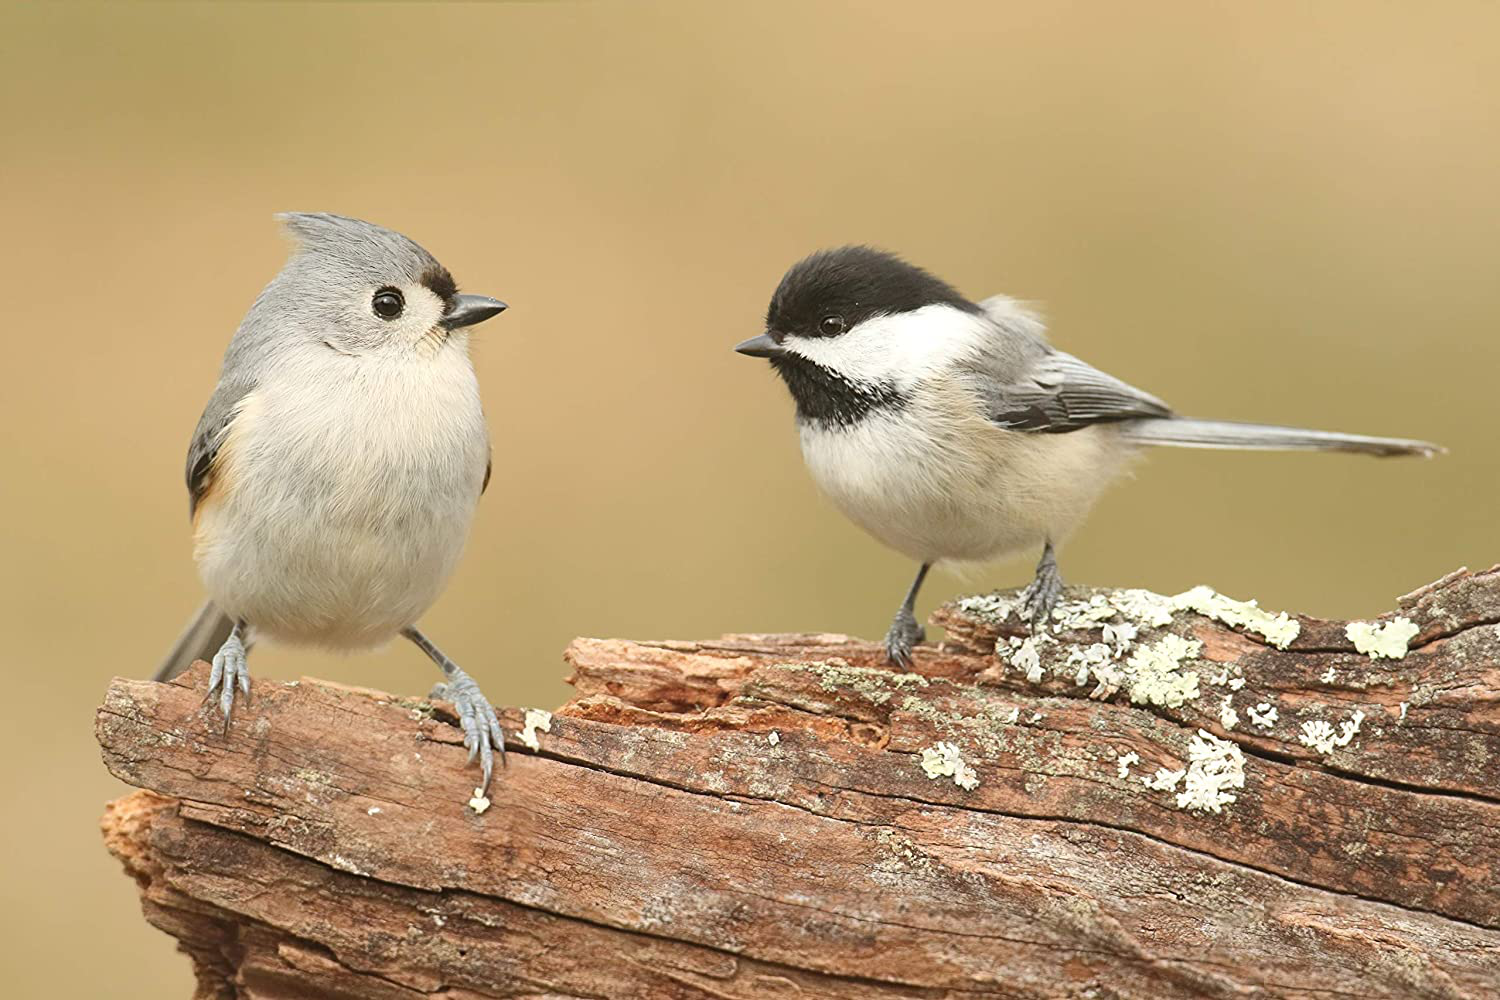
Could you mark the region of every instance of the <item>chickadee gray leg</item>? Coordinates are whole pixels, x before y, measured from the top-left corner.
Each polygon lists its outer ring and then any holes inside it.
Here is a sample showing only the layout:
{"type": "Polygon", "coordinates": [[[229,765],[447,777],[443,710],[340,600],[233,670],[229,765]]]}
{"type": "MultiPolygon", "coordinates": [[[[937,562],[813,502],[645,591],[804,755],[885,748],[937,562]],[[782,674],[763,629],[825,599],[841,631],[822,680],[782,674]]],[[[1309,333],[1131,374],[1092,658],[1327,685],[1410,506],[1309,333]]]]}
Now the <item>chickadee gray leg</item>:
{"type": "Polygon", "coordinates": [[[249,643],[246,638],[247,626],[244,621],[236,621],[224,642],[214,656],[205,703],[213,698],[215,690],[219,690],[219,706],[224,718],[224,729],[228,731],[236,687],[248,699],[250,691],[247,658],[249,643]]]}
{"type": "Polygon", "coordinates": [[[504,758],[504,735],[493,707],[483,694],[476,682],[443,653],[416,627],[406,627],[400,633],[421,649],[444,673],[446,680],[433,688],[432,697],[444,698],[455,704],[464,736],[464,744],[469,750],[468,762],[472,763],[478,755],[484,775],[480,793],[487,792],[492,776],[494,756],[497,749],[503,764],[504,758]]]}
{"type": "Polygon", "coordinates": [[[925,640],[925,630],[917,621],[914,614],[914,604],[931,563],[923,563],[920,568],[885,638],[885,645],[889,661],[894,665],[904,668],[910,668],[912,650],[915,644],[925,640]]]}
{"type": "Polygon", "coordinates": [[[1053,544],[1048,540],[1036,569],[1034,579],[1024,590],[1022,596],[1022,608],[1033,632],[1039,632],[1047,622],[1063,591],[1063,583],[1056,559],[1053,544]]]}

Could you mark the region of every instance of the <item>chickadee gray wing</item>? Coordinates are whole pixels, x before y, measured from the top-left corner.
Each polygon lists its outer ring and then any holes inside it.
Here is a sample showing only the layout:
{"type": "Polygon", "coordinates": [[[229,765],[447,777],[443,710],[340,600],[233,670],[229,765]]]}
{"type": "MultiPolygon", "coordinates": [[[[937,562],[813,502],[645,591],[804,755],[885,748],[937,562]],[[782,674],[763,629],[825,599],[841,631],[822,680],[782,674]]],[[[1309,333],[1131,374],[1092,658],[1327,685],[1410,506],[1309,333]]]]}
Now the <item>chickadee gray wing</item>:
{"type": "Polygon", "coordinates": [[[990,420],[1008,430],[1044,433],[1065,433],[1095,424],[1149,417],[1170,417],[1173,411],[1161,400],[1103,372],[1064,352],[1050,351],[1010,382],[992,382],[982,387],[990,420]]]}
{"type": "Polygon", "coordinates": [[[199,504],[211,489],[217,455],[241,402],[255,388],[252,379],[232,378],[220,381],[205,408],[192,437],[186,460],[186,482],[189,494],[190,515],[195,514],[199,504]]]}
{"type": "Polygon", "coordinates": [[[994,341],[968,359],[977,377],[977,387],[991,421],[1008,430],[1039,433],[1066,433],[1091,425],[1148,417],[1172,417],[1172,410],[1163,401],[1100,370],[1067,353],[1053,349],[1040,337],[1040,323],[1010,300],[988,299],[982,306],[995,327],[994,341]]]}

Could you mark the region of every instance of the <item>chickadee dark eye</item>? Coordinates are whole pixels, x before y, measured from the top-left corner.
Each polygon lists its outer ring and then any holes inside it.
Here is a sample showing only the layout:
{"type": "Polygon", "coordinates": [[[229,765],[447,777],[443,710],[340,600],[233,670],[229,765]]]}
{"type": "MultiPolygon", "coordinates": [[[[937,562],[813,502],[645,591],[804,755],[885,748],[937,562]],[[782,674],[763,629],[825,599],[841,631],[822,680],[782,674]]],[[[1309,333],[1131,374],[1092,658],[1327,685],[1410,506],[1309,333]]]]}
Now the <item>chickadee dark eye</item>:
{"type": "Polygon", "coordinates": [[[372,308],[376,315],[385,320],[391,320],[400,316],[404,308],[404,299],[399,290],[392,288],[382,288],[375,295],[372,301],[372,308]]]}
{"type": "Polygon", "coordinates": [[[826,336],[833,336],[844,332],[846,325],[844,318],[838,315],[831,315],[823,318],[820,322],[819,327],[821,333],[826,336]]]}

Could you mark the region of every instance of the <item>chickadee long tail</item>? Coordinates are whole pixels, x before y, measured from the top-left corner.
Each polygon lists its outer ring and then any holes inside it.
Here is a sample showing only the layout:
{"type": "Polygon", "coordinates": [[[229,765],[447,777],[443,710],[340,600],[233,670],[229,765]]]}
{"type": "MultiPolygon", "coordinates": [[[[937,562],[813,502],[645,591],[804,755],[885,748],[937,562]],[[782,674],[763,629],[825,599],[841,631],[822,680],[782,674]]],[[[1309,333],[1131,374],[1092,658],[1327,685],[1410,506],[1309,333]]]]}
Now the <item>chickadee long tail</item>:
{"type": "Polygon", "coordinates": [[[208,659],[214,656],[230,634],[234,623],[210,600],[202,606],[176,641],[152,678],[158,682],[170,680],[183,672],[197,659],[208,659]]]}
{"type": "Polygon", "coordinates": [[[1444,451],[1442,447],[1422,441],[1378,437],[1258,424],[1185,418],[1150,418],[1121,423],[1121,430],[1126,438],[1143,444],[1220,449],[1337,451],[1372,455],[1383,457],[1413,455],[1429,457],[1444,451]]]}

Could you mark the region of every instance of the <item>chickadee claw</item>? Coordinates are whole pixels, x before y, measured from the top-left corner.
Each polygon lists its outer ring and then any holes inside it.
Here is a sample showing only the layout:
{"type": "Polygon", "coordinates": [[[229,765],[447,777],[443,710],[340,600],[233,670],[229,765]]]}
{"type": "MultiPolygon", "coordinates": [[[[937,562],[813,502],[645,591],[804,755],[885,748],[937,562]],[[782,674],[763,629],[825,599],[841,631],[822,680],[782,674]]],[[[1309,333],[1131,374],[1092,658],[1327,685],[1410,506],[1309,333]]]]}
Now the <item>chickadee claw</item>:
{"type": "Polygon", "coordinates": [[[911,610],[904,605],[893,622],[884,641],[888,659],[892,664],[908,671],[912,665],[912,650],[915,645],[925,640],[925,630],[916,620],[911,610]]]}

